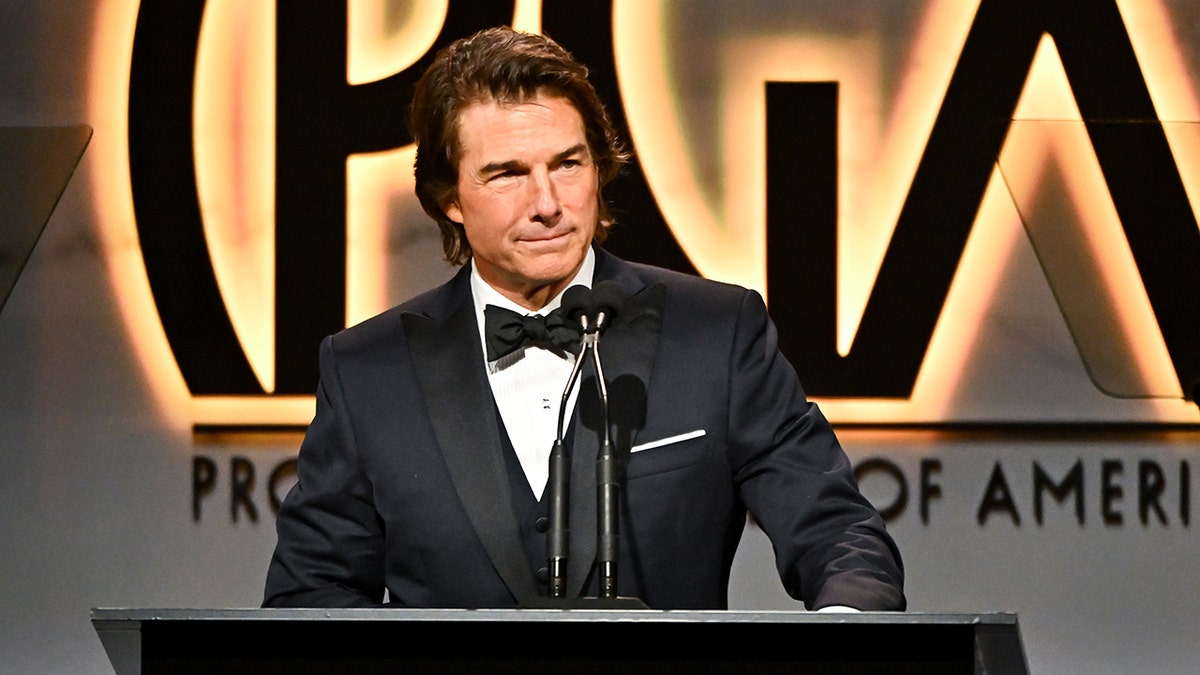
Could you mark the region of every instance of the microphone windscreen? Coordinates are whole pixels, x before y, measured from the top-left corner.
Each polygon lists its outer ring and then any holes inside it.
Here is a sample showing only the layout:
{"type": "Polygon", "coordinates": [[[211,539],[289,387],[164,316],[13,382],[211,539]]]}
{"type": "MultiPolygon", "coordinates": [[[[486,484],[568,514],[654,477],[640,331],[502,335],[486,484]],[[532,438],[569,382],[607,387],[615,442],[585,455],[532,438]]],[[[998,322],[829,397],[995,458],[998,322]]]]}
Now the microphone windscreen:
{"type": "Polygon", "coordinates": [[[622,311],[625,298],[624,292],[615,281],[607,280],[596,285],[592,290],[592,306],[597,313],[602,312],[606,315],[607,323],[611,324],[622,311]]]}
{"type": "Polygon", "coordinates": [[[584,285],[575,285],[570,287],[564,292],[561,305],[563,314],[570,323],[577,325],[581,323],[580,318],[591,314],[593,305],[593,292],[584,285]]]}

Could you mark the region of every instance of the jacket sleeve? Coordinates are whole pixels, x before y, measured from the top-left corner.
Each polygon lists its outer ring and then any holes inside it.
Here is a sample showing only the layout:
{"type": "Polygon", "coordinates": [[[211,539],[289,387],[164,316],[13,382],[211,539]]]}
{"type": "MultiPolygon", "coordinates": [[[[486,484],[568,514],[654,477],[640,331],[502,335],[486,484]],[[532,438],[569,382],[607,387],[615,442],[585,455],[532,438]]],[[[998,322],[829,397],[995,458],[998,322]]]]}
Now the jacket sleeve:
{"type": "Polygon", "coordinates": [[[776,330],[759,295],[752,291],[745,292],[730,356],[729,455],[740,497],[773,544],[777,565],[786,590],[812,610],[838,604],[862,610],[904,610],[902,557],[877,511],[859,492],[851,466],[832,429],[815,404],[807,400],[794,370],[778,350],[776,330]]]}
{"type": "Polygon", "coordinates": [[[332,338],[325,338],[320,351],[320,383],[317,393],[316,415],[302,443],[298,465],[298,481],[283,502],[276,520],[278,543],[268,569],[263,607],[355,607],[378,606],[383,602],[384,549],[383,536],[373,501],[372,488],[362,469],[343,397],[332,338]]]}

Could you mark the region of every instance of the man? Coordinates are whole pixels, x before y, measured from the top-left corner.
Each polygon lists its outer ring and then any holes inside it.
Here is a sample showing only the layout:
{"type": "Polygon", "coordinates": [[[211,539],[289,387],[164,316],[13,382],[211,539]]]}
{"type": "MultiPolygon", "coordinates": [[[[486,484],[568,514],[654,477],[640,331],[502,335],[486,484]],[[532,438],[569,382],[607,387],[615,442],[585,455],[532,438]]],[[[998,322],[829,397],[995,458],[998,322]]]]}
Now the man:
{"type": "MultiPolygon", "coordinates": [[[[555,438],[559,403],[575,358],[572,347],[551,340],[556,324],[548,319],[530,344],[504,355],[492,352],[484,325],[507,309],[522,315],[551,316],[568,286],[613,282],[628,299],[600,342],[614,441],[623,469],[618,595],[642,598],[652,609],[725,608],[730,567],[749,511],[772,539],[785,588],[812,609],[903,610],[901,559],[879,516],[858,491],[847,459],[818,408],[806,401],[794,371],[777,350],[775,329],[757,292],[616,259],[596,246],[610,221],[600,192],[626,160],[604,109],[586,78],[586,69],[550,39],[499,27],[457,42],[441,52],[416,87],[411,121],[418,148],[415,170],[420,201],[441,228],[447,259],[464,267],[450,282],[326,340],[321,347],[317,412],[300,451],[298,481],[277,515],[279,542],[268,573],[265,606],[369,606],[384,603],[421,607],[510,607],[530,604],[546,593],[545,495],[547,455],[555,438]]],[[[591,366],[571,396],[567,446],[571,448],[570,533],[566,580],[568,598],[596,592],[596,455],[603,434],[591,366]]]]}

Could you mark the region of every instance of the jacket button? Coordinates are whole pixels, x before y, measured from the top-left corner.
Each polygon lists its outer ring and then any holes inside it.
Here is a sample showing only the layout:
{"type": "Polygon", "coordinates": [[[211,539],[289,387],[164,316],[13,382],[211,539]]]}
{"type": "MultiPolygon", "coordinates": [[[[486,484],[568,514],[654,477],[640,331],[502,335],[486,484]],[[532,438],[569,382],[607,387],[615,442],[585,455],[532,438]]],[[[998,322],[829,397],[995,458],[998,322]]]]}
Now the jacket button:
{"type": "Polygon", "coordinates": [[[544,585],[548,584],[549,572],[547,567],[540,567],[535,573],[536,578],[538,583],[544,585]]]}
{"type": "Polygon", "coordinates": [[[549,524],[548,518],[543,516],[538,518],[535,522],[534,526],[536,531],[539,533],[543,533],[547,532],[549,524]]]}

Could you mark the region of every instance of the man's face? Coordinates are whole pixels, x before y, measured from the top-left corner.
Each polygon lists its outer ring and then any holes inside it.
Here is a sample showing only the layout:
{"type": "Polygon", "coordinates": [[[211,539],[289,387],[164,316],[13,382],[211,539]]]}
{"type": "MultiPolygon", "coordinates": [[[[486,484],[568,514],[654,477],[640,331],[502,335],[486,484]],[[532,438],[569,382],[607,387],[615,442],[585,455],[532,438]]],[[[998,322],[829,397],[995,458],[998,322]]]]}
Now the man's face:
{"type": "Polygon", "coordinates": [[[463,110],[458,121],[461,150],[456,199],[441,206],[452,220],[462,223],[481,277],[505,296],[533,310],[542,307],[573,278],[583,261],[598,224],[598,176],[589,150],[580,114],[565,97],[540,95],[521,104],[476,103],[463,110]]]}

